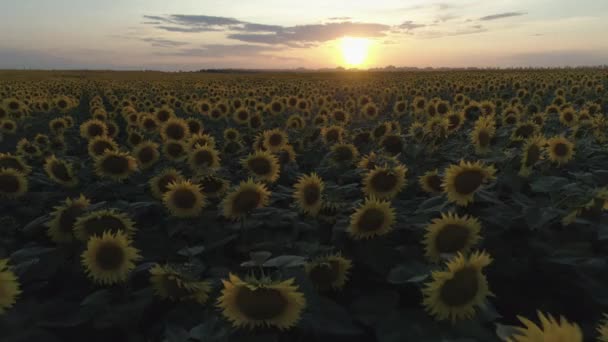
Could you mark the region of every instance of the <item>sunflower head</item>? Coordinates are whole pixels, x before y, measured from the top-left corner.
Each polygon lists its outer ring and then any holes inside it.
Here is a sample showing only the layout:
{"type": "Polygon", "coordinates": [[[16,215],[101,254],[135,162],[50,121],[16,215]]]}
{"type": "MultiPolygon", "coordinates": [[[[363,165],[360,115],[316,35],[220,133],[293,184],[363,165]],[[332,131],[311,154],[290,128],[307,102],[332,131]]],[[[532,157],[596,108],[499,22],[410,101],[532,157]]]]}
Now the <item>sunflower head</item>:
{"type": "Polygon", "coordinates": [[[377,200],[373,198],[366,198],[365,202],[351,215],[348,231],[349,235],[354,239],[367,239],[388,234],[393,228],[395,221],[395,212],[388,201],[377,200]]]}
{"type": "Polygon", "coordinates": [[[527,139],[523,147],[522,152],[521,168],[519,173],[522,177],[526,177],[530,175],[533,166],[539,161],[543,158],[543,149],[545,145],[545,140],[542,136],[538,135],[531,138],[527,139]]]}
{"type": "Polygon", "coordinates": [[[532,137],[536,135],[540,132],[540,127],[531,121],[524,121],[517,124],[516,128],[513,130],[511,138],[512,141],[522,141],[532,137]]]}
{"type": "Polygon", "coordinates": [[[508,339],[508,342],[522,342],[545,341],[556,341],[579,342],[583,342],[583,335],[581,329],[576,323],[572,323],[568,321],[562,316],[557,320],[551,314],[546,315],[539,311],[537,313],[541,323],[540,326],[526,318],[519,316],[517,317],[524,326],[516,328],[515,334],[508,339]]]}
{"type": "Polygon", "coordinates": [[[257,151],[241,160],[243,167],[249,171],[249,173],[257,179],[269,182],[274,182],[278,179],[280,172],[280,166],[278,160],[274,155],[267,151],[257,151]]]}
{"type": "Polygon", "coordinates": [[[74,199],[70,198],[67,198],[62,205],[55,207],[53,212],[51,214],[52,219],[45,224],[48,227],[47,234],[54,243],[68,243],[74,240],[75,223],[77,218],[81,216],[90,204],[90,200],[81,194],[80,197],[74,199]]]}
{"type": "Polygon", "coordinates": [[[496,169],[492,166],[485,166],[479,161],[472,163],[461,160],[458,165],[452,165],[446,169],[442,186],[448,197],[448,200],[462,206],[466,206],[474,200],[474,195],[477,190],[481,188],[484,183],[495,178],[496,169]]]}
{"type": "Polygon", "coordinates": [[[10,308],[15,304],[18,297],[21,293],[20,284],[16,275],[8,267],[8,259],[0,259],[0,279],[3,281],[0,281],[0,314],[4,314],[6,310],[10,308]]]}
{"type": "Polygon", "coordinates": [[[288,137],[286,132],[280,129],[275,129],[271,130],[263,131],[263,146],[268,150],[272,152],[277,152],[279,151],[288,144],[288,137]]]}
{"type": "Polygon", "coordinates": [[[241,138],[241,134],[240,133],[237,129],[230,127],[231,128],[226,128],[223,132],[223,136],[225,140],[232,141],[236,141],[240,139],[241,138]]]}
{"type": "Polygon", "coordinates": [[[166,159],[172,161],[177,162],[185,160],[188,156],[188,145],[184,141],[176,140],[170,140],[164,142],[162,147],[162,151],[166,159]]]}
{"type": "Polygon", "coordinates": [[[0,168],[0,197],[15,199],[20,197],[27,193],[29,186],[28,180],[24,174],[14,169],[10,168],[0,168]]]}
{"type": "Polygon", "coordinates": [[[229,185],[229,181],[215,175],[205,175],[197,180],[198,184],[202,187],[202,191],[206,198],[218,198],[222,196],[228,189],[229,185]]]}
{"type": "Polygon", "coordinates": [[[372,170],[367,173],[363,180],[363,190],[366,195],[381,199],[390,199],[395,197],[406,185],[406,174],[408,170],[404,165],[398,165],[394,167],[381,167],[377,166],[372,170]]]}
{"type": "Polygon", "coordinates": [[[87,274],[94,282],[105,285],[110,285],[125,282],[129,274],[135,267],[135,262],[141,259],[139,254],[139,250],[131,246],[131,242],[125,234],[121,232],[110,233],[105,231],[102,236],[94,236],[88,239],[86,250],[82,253],[82,264],[87,274]]]}
{"type": "Polygon", "coordinates": [[[9,153],[0,153],[0,169],[13,169],[25,175],[31,174],[32,169],[23,159],[22,157],[17,155],[13,155],[9,153]]]}
{"type": "Polygon", "coordinates": [[[148,169],[156,163],[160,159],[159,146],[158,144],[152,141],[144,141],[139,144],[133,149],[132,154],[137,161],[139,168],[143,170],[148,169]]]}
{"type": "Polygon", "coordinates": [[[270,197],[270,192],[263,183],[255,183],[252,178],[247,181],[242,182],[225,197],[222,204],[224,216],[230,219],[243,219],[254,210],[265,206],[268,204],[270,197]]]}
{"type": "Polygon", "coordinates": [[[442,180],[437,169],[428,171],[423,175],[419,177],[419,183],[423,191],[430,194],[437,194],[442,192],[442,180]]]}
{"type": "Polygon", "coordinates": [[[425,251],[427,258],[434,262],[440,262],[442,255],[452,255],[458,253],[466,254],[481,238],[479,234],[481,227],[481,223],[476,218],[467,216],[462,216],[452,213],[442,213],[441,218],[434,219],[431,224],[427,225],[424,240],[425,251]]]}
{"type": "Polygon", "coordinates": [[[197,145],[189,152],[188,159],[188,164],[193,172],[199,172],[205,173],[214,170],[218,169],[220,166],[220,161],[219,152],[214,148],[208,145],[197,145]]]}
{"type": "Polygon", "coordinates": [[[297,205],[301,211],[315,217],[321,209],[323,204],[322,197],[324,188],[324,184],[320,177],[314,173],[302,176],[301,175],[294,187],[293,197],[297,205]]]}
{"type": "Polygon", "coordinates": [[[112,209],[108,210],[104,209],[82,214],[79,216],[74,223],[74,236],[81,241],[86,241],[93,236],[100,236],[105,232],[120,232],[129,237],[133,236],[136,232],[135,223],[131,220],[129,216],[123,213],[112,209]]]}
{"type": "Polygon", "coordinates": [[[93,158],[100,156],[107,150],[114,151],[118,151],[119,147],[117,143],[111,138],[107,136],[98,136],[89,140],[87,148],[89,156],[93,158]]]}
{"type": "Polygon", "coordinates": [[[356,147],[352,144],[336,143],[331,148],[331,160],[334,164],[338,165],[342,165],[346,166],[354,164],[358,157],[359,153],[356,147]]]}
{"type": "Polygon", "coordinates": [[[78,180],[73,174],[72,166],[67,162],[63,160],[59,159],[53,155],[45,159],[44,167],[43,167],[48,177],[54,182],[66,187],[73,187],[78,184],[78,180]]]}
{"type": "Polygon", "coordinates": [[[547,145],[546,149],[550,160],[560,165],[567,163],[572,160],[575,152],[575,147],[573,142],[562,136],[557,136],[547,140],[547,145]]]}
{"type": "Polygon", "coordinates": [[[137,160],[127,153],[115,151],[106,150],[103,154],[95,158],[95,172],[99,177],[111,179],[117,181],[123,181],[132,175],[137,169],[137,160]]]}
{"type": "Polygon", "coordinates": [[[394,156],[399,154],[403,152],[405,145],[404,141],[401,135],[395,134],[386,134],[380,141],[380,146],[389,154],[394,156]]]}
{"type": "Polygon", "coordinates": [[[165,206],[166,206],[173,216],[180,217],[194,217],[199,216],[203,208],[206,204],[206,199],[199,185],[193,183],[187,180],[183,180],[183,181],[170,183],[167,187],[167,191],[163,195],[162,199],[165,206]]]}
{"type": "Polygon", "coordinates": [[[82,137],[88,140],[98,136],[104,136],[108,133],[106,124],[102,121],[94,119],[90,119],[81,124],[80,129],[81,138],[82,137]]]}
{"type": "Polygon", "coordinates": [[[345,129],[341,126],[337,125],[333,125],[328,127],[321,127],[321,134],[324,144],[330,146],[337,143],[341,143],[343,140],[345,129]]]}
{"type": "Polygon", "coordinates": [[[312,283],[320,292],[324,292],[332,290],[338,290],[343,288],[347,281],[352,264],[351,260],[344,258],[339,253],[330,255],[319,257],[305,264],[305,271],[312,283]]]}
{"type": "Polygon", "coordinates": [[[180,182],[185,180],[181,172],[173,168],[169,168],[163,170],[157,175],[150,179],[149,183],[151,192],[154,197],[158,199],[162,199],[163,195],[168,189],[169,184],[176,182],[180,182]]]}
{"type": "Polygon", "coordinates": [[[182,271],[175,267],[168,265],[159,265],[157,264],[150,269],[150,282],[157,296],[161,298],[176,301],[193,301],[199,304],[204,304],[208,300],[211,289],[211,284],[206,281],[199,281],[187,273],[182,271]]]}

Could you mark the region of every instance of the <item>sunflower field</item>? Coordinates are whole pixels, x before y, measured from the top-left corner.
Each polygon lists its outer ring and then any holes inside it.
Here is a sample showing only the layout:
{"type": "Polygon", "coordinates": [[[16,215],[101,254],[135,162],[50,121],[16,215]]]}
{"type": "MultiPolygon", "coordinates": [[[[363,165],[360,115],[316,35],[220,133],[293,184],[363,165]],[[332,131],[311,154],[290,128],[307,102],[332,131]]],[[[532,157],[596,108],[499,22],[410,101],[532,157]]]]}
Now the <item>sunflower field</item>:
{"type": "Polygon", "coordinates": [[[63,72],[0,71],[0,341],[164,341],[169,342],[288,341],[454,341],[608,341],[608,71],[604,69],[399,72],[249,73],[63,72]]]}

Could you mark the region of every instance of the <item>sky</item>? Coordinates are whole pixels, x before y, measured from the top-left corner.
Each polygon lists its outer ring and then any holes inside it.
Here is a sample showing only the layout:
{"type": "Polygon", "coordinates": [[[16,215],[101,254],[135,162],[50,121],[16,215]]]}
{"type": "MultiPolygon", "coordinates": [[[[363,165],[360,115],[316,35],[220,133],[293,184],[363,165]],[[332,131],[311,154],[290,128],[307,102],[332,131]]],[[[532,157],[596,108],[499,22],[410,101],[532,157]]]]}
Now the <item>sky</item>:
{"type": "Polygon", "coordinates": [[[0,5],[0,69],[149,69],[170,71],[215,68],[257,68],[268,69],[299,68],[332,68],[346,65],[341,46],[343,37],[353,37],[365,41],[369,48],[362,68],[383,67],[387,65],[417,67],[546,67],[608,64],[608,0],[410,0],[351,0],[347,1],[309,0],[304,1],[272,0],[28,0],[1,0],[0,5]]]}

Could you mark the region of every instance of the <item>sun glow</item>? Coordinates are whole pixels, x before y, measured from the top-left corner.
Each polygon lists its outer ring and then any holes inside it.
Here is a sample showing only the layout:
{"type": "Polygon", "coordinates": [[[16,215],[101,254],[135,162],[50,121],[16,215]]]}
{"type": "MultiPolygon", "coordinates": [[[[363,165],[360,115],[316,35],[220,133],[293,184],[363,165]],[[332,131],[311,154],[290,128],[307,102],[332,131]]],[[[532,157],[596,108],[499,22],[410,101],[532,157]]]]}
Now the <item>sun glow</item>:
{"type": "Polygon", "coordinates": [[[370,40],[365,38],[343,37],[341,40],[341,48],[344,62],[347,66],[351,67],[355,67],[363,65],[366,61],[368,56],[370,44],[370,40]]]}

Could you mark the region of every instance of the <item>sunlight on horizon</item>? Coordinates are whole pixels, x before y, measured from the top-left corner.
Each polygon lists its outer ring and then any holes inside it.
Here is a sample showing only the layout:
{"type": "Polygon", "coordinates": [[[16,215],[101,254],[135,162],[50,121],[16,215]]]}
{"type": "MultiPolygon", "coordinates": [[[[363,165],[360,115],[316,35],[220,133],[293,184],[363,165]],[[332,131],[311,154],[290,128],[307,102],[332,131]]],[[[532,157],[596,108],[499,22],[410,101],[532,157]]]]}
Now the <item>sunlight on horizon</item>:
{"type": "Polygon", "coordinates": [[[370,39],[362,38],[357,38],[345,36],[341,40],[340,44],[343,60],[347,67],[359,67],[363,65],[368,61],[369,55],[369,50],[371,43],[370,39]]]}

